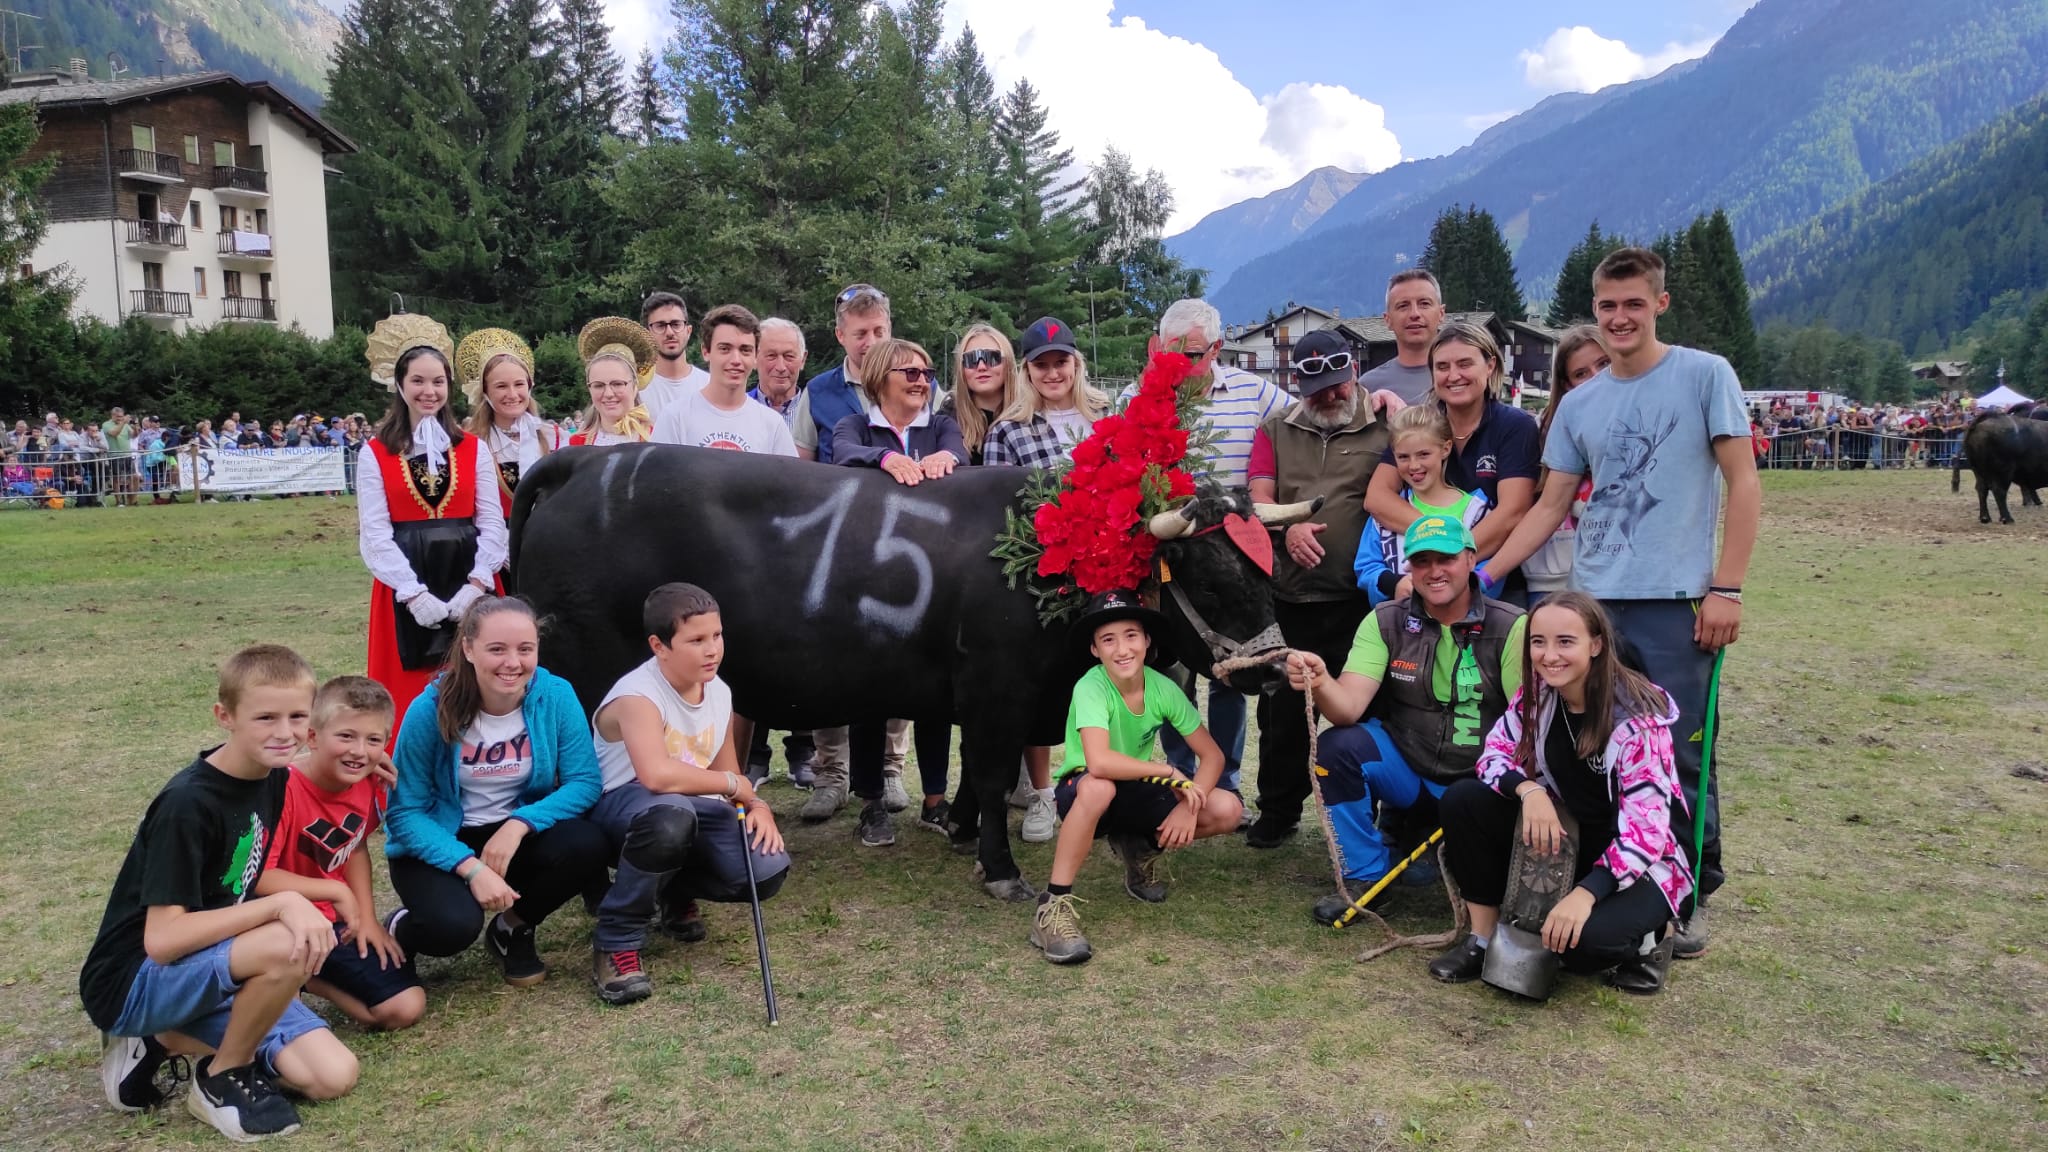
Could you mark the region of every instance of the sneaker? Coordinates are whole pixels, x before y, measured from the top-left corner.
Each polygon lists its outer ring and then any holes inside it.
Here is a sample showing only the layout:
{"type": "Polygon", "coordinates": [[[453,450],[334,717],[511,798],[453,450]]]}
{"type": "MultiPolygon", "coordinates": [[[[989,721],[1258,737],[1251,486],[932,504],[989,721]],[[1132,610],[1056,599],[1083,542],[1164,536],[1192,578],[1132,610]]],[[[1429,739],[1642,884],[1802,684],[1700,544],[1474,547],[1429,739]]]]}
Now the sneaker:
{"type": "Polygon", "coordinates": [[[1058,819],[1056,803],[1051,791],[1041,792],[1034,790],[1032,800],[1028,806],[1020,831],[1021,838],[1028,843],[1043,843],[1052,841],[1057,837],[1058,819]]]}
{"type": "Polygon", "coordinates": [[[811,795],[799,810],[799,819],[805,823],[815,824],[831,820],[846,803],[848,796],[848,780],[844,769],[829,769],[816,772],[811,795]]]}
{"type": "Polygon", "coordinates": [[[288,1135],[299,1130],[301,1121],[295,1109],[271,1080],[260,1073],[253,1064],[215,1071],[211,1055],[200,1061],[187,1098],[189,1112],[234,1142],[249,1143],[271,1136],[288,1135]]]}
{"type": "Polygon", "coordinates": [[[858,832],[862,844],[869,847],[886,847],[895,844],[895,830],[893,820],[882,801],[869,801],[863,808],[859,817],[858,832]]]}
{"type": "Polygon", "coordinates": [[[1279,847],[1295,835],[1298,829],[1298,820],[1287,820],[1269,812],[1262,814],[1244,834],[1247,846],[1257,849],[1273,849],[1279,847]]]}
{"type": "Polygon", "coordinates": [[[1649,996],[1659,994],[1666,986],[1675,950],[1676,934],[1666,936],[1649,951],[1619,965],[1610,974],[1609,980],[1617,990],[1631,995],[1649,996]]]}
{"type": "Polygon", "coordinates": [[[1486,948],[1482,946],[1477,936],[1469,932],[1459,942],[1430,962],[1427,969],[1433,978],[1443,983],[1465,983],[1478,979],[1483,969],[1486,956],[1486,948]]]}
{"type": "Polygon", "coordinates": [[[1038,899],[1040,893],[1021,875],[1004,880],[989,881],[983,866],[977,861],[972,872],[973,878],[982,885],[986,893],[998,899],[1008,902],[1030,902],[1038,899]]]}
{"type": "Polygon", "coordinates": [[[651,994],[651,982],[642,965],[640,952],[636,950],[613,952],[593,950],[593,980],[599,998],[607,1004],[622,1005],[647,999],[651,994]]]}
{"type": "Polygon", "coordinates": [[[1031,944],[1042,951],[1049,962],[1056,964],[1077,964],[1087,961],[1092,955],[1092,948],[1081,931],[1075,897],[1070,893],[1055,896],[1048,893],[1039,897],[1028,939],[1031,944]]]}
{"type": "Polygon", "coordinates": [[[382,919],[382,925],[387,935],[396,941],[399,926],[408,915],[408,909],[402,905],[388,911],[382,919]]]}
{"type": "Polygon", "coordinates": [[[682,943],[696,943],[707,939],[708,931],[696,900],[685,900],[678,904],[664,903],[658,910],[656,924],[658,930],[672,939],[682,943]]]}
{"type": "Polygon", "coordinates": [[[1239,834],[1243,834],[1253,827],[1258,817],[1258,813],[1248,805],[1244,805],[1241,809],[1240,820],[1235,832],[1239,834]]]}
{"type": "Polygon", "coordinates": [[[530,986],[545,980],[547,967],[537,954],[534,928],[530,924],[514,928],[505,926],[502,913],[492,919],[485,931],[486,949],[501,969],[505,982],[516,987],[530,986]]]}
{"type": "Polygon", "coordinates": [[[902,812],[910,807],[910,800],[902,784],[901,770],[885,772],[882,804],[890,812],[902,812]]]}
{"type": "Polygon", "coordinates": [[[1122,861],[1124,868],[1124,888],[1132,897],[1148,903],[1162,903],[1168,896],[1168,885],[1158,878],[1156,865],[1163,853],[1141,837],[1119,835],[1110,838],[1111,851],[1122,861]]]}
{"type": "Polygon", "coordinates": [[[1031,781],[1028,769],[1020,766],[1018,783],[1008,795],[1008,803],[1011,808],[1023,810],[1028,809],[1037,795],[1037,791],[1031,781]]]}
{"type": "Polygon", "coordinates": [[[758,789],[769,778],[772,765],[772,753],[764,749],[759,749],[750,755],[747,761],[745,774],[754,787],[758,789]]]}
{"type": "MultiPolygon", "coordinates": [[[[1310,913],[1312,919],[1327,927],[1335,927],[1353,905],[1340,894],[1332,892],[1318,899],[1312,906],[1310,913]]],[[[1391,889],[1384,889],[1366,904],[1366,910],[1378,913],[1383,911],[1391,900],[1391,889]]],[[[1361,884],[1360,892],[1371,889],[1371,882],[1361,884]]]]}
{"type": "Polygon", "coordinates": [[[938,833],[950,835],[949,823],[951,806],[949,802],[943,799],[934,804],[929,804],[922,806],[917,822],[919,826],[938,833]]]}
{"type": "Polygon", "coordinates": [[[1710,942],[1706,907],[1696,903],[1693,914],[1679,921],[1673,938],[1673,957],[1683,960],[1693,960],[1703,957],[1709,950],[1710,942]]]}
{"type": "Polygon", "coordinates": [[[1402,886],[1414,888],[1432,887],[1439,883],[1441,876],[1440,869],[1431,855],[1426,854],[1406,867],[1395,882],[1402,886]]]}
{"type": "MultiPolygon", "coordinates": [[[[168,1064],[183,1063],[182,1058],[175,1058],[153,1037],[117,1037],[103,1033],[102,1082],[109,1104],[121,1112],[136,1112],[161,1106],[167,1098],[167,1093],[156,1084],[157,1075],[168,1064]]],[[[177,1077],[174,1069],[171,1077],[173,1086],[177,1077]]]]}
{"type": "Polygon", "coordinates": [[[807,756],[790,767],[790,781],[793,787],[799,790],[811,790],[817,778],[814,756],[807,756]]]}

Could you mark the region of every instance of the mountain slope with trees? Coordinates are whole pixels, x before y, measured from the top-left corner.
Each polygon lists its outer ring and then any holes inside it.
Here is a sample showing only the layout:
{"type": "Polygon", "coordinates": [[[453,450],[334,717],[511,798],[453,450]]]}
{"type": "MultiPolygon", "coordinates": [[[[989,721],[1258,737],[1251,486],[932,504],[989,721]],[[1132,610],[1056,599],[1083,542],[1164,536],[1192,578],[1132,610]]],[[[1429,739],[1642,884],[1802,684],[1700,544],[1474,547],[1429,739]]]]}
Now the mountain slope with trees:
{"type": "Polygon", "coordinates": [[[6,50],[23,49],[21,63],[24,69],[65,68],[73,57],[85,59],[93,76],[105,80],[110,74],[109,52],[117,55],[132,77],[202,70],[227,70],[246,80],[271,80],[299,101],[318,108],[325,92],[329,56],[342,29],[339,19],[316,0],[13,0],[6,7],[34,18],[8,21],[6,50]]]}
{"type": "Polygon", "coordinates": [[[1201,268],[1220,283],[1244,263],[1296,239],[1369,176],[1334,167],[1317,168],[1287,188],[1210,212],[1193,226],[1165,241],[1170,251],[1189,266],[1201,268]]]}

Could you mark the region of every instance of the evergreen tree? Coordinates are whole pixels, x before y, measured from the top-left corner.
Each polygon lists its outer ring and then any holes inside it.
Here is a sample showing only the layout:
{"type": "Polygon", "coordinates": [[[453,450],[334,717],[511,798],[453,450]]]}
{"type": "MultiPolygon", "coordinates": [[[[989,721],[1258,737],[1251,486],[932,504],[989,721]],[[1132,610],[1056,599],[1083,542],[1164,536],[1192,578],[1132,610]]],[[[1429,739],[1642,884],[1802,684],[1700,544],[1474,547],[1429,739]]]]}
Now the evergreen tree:
{"type": "Polygon", "coordinates": [[[1731,363],[1741,380],[1760,378],[1762,366],[1746,275],[1732,226],[1724,210],[1717,208],[1699,227],[1698,245],[1706,292],[1715,300],[1714,313],[1721,328],[1717,336],[1720,351],[1731,363]]]}
{"type": "Polygon", "coordinates": [[[1431,230],[1420,265],[1434,273],[1442,288],[1445,308],[1452,312],[1491,311],[1517,321],[1528,315],[1509,249],[1491,212],[1471,206],[1463,208],[1453,205],[1440,213],[1431,230]]]}
{"type": "Polygon", "coordinates": [[[1074,165],[1072,151],[1063,148],[1033,85],[1020,78],[1002,100],[996,124],[996,140],[1002,156],[985,205],[984,227],[977,231],[984,245],[975,262],[974,296],[989,303],[992,323],[1006,316],[1012,329],[1021,328],[1041,316],[1053,315],[1072,325],[1086,319],[1086,293],[1077,291],[1076,281],[1090,240],[1081,227],[1078,195],[1087,181],[1067,178],[1074,165]]]}
{"type": "Polygon", "coordinates": [[[642,144],[651,144],[661,136],[671,122],[666,92],[658,72],[654,54],[651,49],[643,48],[633,73],[630,93],[632,120],[630,127],[635,139],[642,144]]]}
{"type": "Polygon", "coordinates": [[[1545,315],[1545,324],[1553,328],[1561,328],[1593,320],[1593,275],[1599,264],[1609,254],[1627,244],[1620,236],[1603,234],[1596,219],[1590,226],[1587,234],[1569,253],[1559,275],[1545,315]]]}

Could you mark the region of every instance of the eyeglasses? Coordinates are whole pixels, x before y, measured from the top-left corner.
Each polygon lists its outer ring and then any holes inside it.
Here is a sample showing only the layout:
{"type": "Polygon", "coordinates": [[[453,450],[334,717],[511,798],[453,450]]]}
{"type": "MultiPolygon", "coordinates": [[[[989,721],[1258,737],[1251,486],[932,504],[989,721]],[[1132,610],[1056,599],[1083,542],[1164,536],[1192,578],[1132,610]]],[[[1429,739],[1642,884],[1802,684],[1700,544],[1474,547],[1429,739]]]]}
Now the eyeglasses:
{"type": "Polygon", "coordinates": [[[938,379],[938,374],[934,369],[921,367],[903,367],[890,369],[891,374],[901,373],[907,383],[915,384],[921,383],[935,384],[938,379]]]}
{"type": "Polygon", "coordinates": [[[687,321],[677,320],[655,322],[648,325],[649,329],[654,332],[679,332],[687,327],[687,321]]]}
{"type": "Polygon", "coordinates": [[[963,354],[962,361],[965,368],[972,369],[990,368],[1000,366],[1004,361],[1004,354],[996,349],[977,349],[963,354]]]}
{"type": "Polygon", "coordinates": [[[1351,368],[1355,359],[1350,352],[1340,352],[1327,355],[1306,357],[1295,361],[1294,368],[1302,374],[1317,375],[1331,371],[1342,371],[1351,368]]]}

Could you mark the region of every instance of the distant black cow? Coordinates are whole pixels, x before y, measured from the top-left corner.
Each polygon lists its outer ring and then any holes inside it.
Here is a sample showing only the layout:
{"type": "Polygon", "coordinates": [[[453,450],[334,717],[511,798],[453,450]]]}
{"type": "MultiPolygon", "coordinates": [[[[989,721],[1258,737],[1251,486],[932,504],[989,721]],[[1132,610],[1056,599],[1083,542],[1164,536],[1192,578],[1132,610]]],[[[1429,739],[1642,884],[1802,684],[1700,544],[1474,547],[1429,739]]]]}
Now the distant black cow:
{"type": "MultiPolygon", "coordinates": [[[[587,709],[593,709],[616,679],[649,656],[639,613],[647,591],[670,580],[697,583],[719,599],[727,645],[721,676],[732,689],[735,711],[773,729],[800,730],[894,717],[959,725],[970,823],[979,824],[977,853],[990,890],[1014,899],[1023,894],[1003,819],[973,820],[974,812],[1001,813],[1024,747],[1060,743],[1071,686],[1085,668],[1086,653],[1066,628],[1042,629],[1031,594],[1007,587],[991,549],[1028,476],[1019,468],[970,468],[912,488],[880,472],[710,449],[633,445],[550,453],[521,480],[511,520],[511,549],[518,587],[544,617],[543,664],[572,682],[587,709]]],[[[1224,532],[1202,532],[1230,514],[1255,514],[1243,493],[1206,492],[1159,549],[1185,599],[1219,643],[1212,645],[1172,606],[1168,650],[1198,670],[1246,639],[1277,647],[1269,579],[1224,532]]],[[[1278,686],[1279,670],[1262,666],[1232,674],[1231,684],[1249,693],[1278,686]]],[[[1270,524],[1305,517],[1313,508],[1257,509],[1270,524]]]]}
{"type": "Polygon", "coordinates": [[[1975,475],[1981,523],[1991,523],[1987,497],[1995,494],[2001,524],[2014,523],[2007,504],[2007,486],[2017,484],[2021,489],[2023,505],[2041,505],[2037,489],[2048,485],[2048,423],[2009,414],[1978,415],[1964,436],[1963,451],[1952,468],[1952,491],[1959,491],[1961,470],[1966,462],[1975,475]]]}

